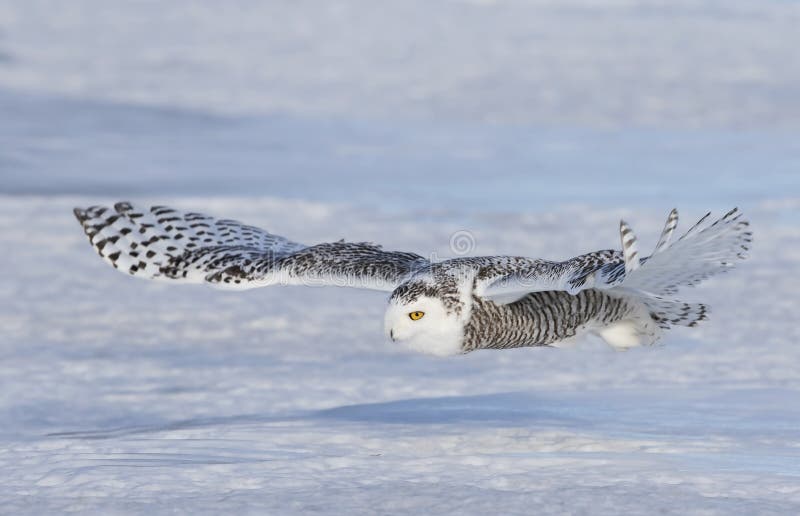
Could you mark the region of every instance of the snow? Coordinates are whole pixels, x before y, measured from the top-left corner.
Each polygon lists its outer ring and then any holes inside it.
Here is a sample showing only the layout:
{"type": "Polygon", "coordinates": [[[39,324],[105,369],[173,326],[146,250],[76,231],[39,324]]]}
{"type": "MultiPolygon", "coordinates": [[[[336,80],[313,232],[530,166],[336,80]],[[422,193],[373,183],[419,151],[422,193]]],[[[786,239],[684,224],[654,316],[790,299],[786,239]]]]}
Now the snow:
{"type": "Polygon", "coordinates": [[[406,2],[377,7],[371,2],[234,3],[224,9],[190,2],[81,2],[0,2],[0,513],[239,513],[636,514],[798,514],[800,507],[800,331],[796,323],[800,284],[800,142],[798,126],[797,2],[669,2],[406,2]],[[237,293],[137,281],[115,272],[93,254],[71,213],[72,207],[123,200],[174,206],[238,219],[308,243],[345,238],[442,258],[454,255],[452,235],[469,235],[475,252],[563,258],[594,249],[618,247],[617,223],[623,216],[637,231],[643,251],[654,245],[669,208],[678,207],[684,229],[708,209],[723,211],[737,204],[754,225],[753,257],[737,269],[683,295],[712,305],[711,319],[697,328],[672,330],[660,346],[617,353],[593,338],[569,348],[485,351],[444,359],[412,353],[385,340],[381,329],[385,295],[362,290],[277,287],[237,293]]]}
{"type": "MultiPolygon", "coordinates": [[[[2,199],[3,313],[1,416],[0,497],[9,512],[139,512],[143,510],[199,512],[480,512],[501,506],[506,513],[546,512],[650,512],[795,512],[800,505],[800,374],[799,332],[795,320],[800,232],[767,206],[750,208],[759,243],[750,262],[692,295],[713,305],[713,319],[697,329],[672,332],[663,346],[620,353],[591,340],[569,349],[523,349],[439,359],[407,352],[384,340],[381,327],[383,295],[357,290],[285,287],[234,293],[137,281],[118,274],[93,255],[69,210],[94,199],[10,196],[2,199]]],[[[175,205],[201,207],[275,229],[305,241],[337,237],[343,227],[358,237],[384,241],[391,247],[448,253],[446,233],[456,226],[445,220],[430,231],[418,231],[419,215],[378,215],[355,208],[272,199],[186,198],[175,205]]],[[[562,254],[612,243],[617,211],[572,208],[537,216],[506,215],[472,225],[481,254],[515,249],[529,255],[562,254]]],[[[659,220],[641,216],[640,232],[654,242],[659,220]]]]}
{"type": "Polygon", "coordinates": [[[692,125],[759,126],[793,126],[800,113],[794,98],[800,79],[800,66],[796,57],[800,4],[792,0],[672,0],[510,0],[480,1],[463,0],[384,2],[365,0],[259,2],[235,0],[226,3],[152,0],[105,2],[98,0],[26,0],[1,2],[3,56],[8,63],[1,83],[15,89],[53,92],[90,98],[201,109],[221,113],[286,112],[315,115],[439,118],[496,122],[614,126],[685,122],[692,125]]]}

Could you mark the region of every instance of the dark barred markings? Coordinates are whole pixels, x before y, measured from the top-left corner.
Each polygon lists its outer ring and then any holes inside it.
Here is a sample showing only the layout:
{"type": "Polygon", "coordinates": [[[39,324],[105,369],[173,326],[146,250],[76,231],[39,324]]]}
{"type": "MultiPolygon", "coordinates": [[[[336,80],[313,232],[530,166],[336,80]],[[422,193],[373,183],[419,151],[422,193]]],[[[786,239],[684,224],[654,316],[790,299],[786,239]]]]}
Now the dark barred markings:
{"type": "Polygon", "coordinates": [[[659,297],[651,297],[645,300],[645,304],[649,310],[650,317],[663,329],[668,329],[676,325],[693,327],[697,325],[700,321],[707,320],[710,310],[707,305],[700,303],[687,303],[659,297]]]}
{"type": "MultiPolygon", "coordinates": [[[[643,260],[642,263],[650,262],[662,274],[649,274],[646,278],[641,275],[633,280],[633,287],[662,296],[671,296],[677,294],[680,288],[694,286],[714,275],[731,270],[737,260],[745,259],[752,243],[752,233],[746,220],[742,220],[742,214],[738,209],[734,208],[711,224],[707,224],[711,213],[706,214],[682,236],[668,245],[661,242],[657,246],[658,252],[643,260]]],[[[670,215],[663,239],[668,243],[677,223],[677,212],[670,215]]]]}
{"type": "Polygon", "coordinates": [[[384,251],[381,247],[371,243],[334,242],[310,246],[290,254],[277,255],[269,253],[263,253],[253,259],[242,259],[240,263],[230,267],[215,267],[221,269],[208,276],[207,280],[212,283],[238,284],[242,281],[280,282],[301,283],[308,286],[325,285],[348,287],[360,287],[369,286],[382,290],[391,290],[415,270],[427,264],[427,260],[418,255],[412,253],[384,251]]]}
{"type": "Polygon", "coordinates": [[[653,254],[657,254],[669,245],[674,232],[677,227],[678,219],[678,214],[677,209],[672,209],[669,215],[658,241],[653,254]]]}
{"type": "Polygon", "coordinates": [[[461,258],[453,261],[476,268],[475,287],[480,294],[491,298],[499,293],[516,291],[521,292],[552,290],[564,290],[574,294],[585,288],[610,288],[624,280],[625,264],[622,253],[611,250],[601,250],[579,256],[560,262],[520,257],[497,256],[489,257],[461,258]]]}
{"type": "Polygon", "coordinates": [[[128,202],[119,202],[112,209],[100,206],[74,210],[75,215],[98,254],[116,268],[133,275],[151,278],[164,277],[174,279],[186,278],[192,272],[208,267],[229,265],[238,259],[253,259],[258,252],[286,253],[304,246],[257,228],[229,220],[219,220],[197,213],[181,213],[163,206],[154,206],[148,209],[137,209],[128,202]]]}
{"type": "MultiPolygon", "coordinates": [[[[227,246],[216,246],[184,251],[181,255],[169,258],[164,266],[160,267],[159,272],[168,278],[176,279],[185,278],[193,271],[206,274],[220,274],[212,271],[231,271],[231,276],[235,275],[236,270],[243,271],[259,260],[264,260],[266,256],[276,257],[282,255],[269,251],[265,252],[251,247],[231,245],[227,246]]],[[[210,282],[210,278],[205,278],[210,282]]]]}
{"type": "Polygon", "coordinates": [[[544,274],[556,277],[571,275],[575,282],[584,282],[587,276],[605,266],[623,264],[622,253],[612,250],[603,250],[589,253],[561,262],[557,262],[523,257],[510,257],[506,256],[461,258],[450,260],[453,262],[478,267],[479,269],[475,279],[479,282],[484,281],[490,281],[508,274],[512,272],[521,279],[535,279],[544,274]]]}
{"type": "Polygon", "coordinates": [[[114,267],[135,276],[195,282],[203,282],[241,288],[283,282],[294,284],[364,287],[390,291],[414,271],[429,264],[427,260],[413,253],[384,251],[380,246],[370,243],[349,243],[343,241],[306,246],[260,229],[227,219],[220,220],[198,213],[183,213],[164,206],[154,206],[148,209],[139,209],[126,202],[119,202],[112,209],[101,206],[73,210],[97,253],[114,267]]]}
{"type": "Polygon", "coordinates": [[[748,252],[753,236],[736,208],[709,225],[707,215],[680,238],[673,240],[678,215],[672,210],[652,255],[641,256],[634,233],[623,221],[619,227],[623,251],[601,250],[560,262],[510,256],[464,257],[433,263],[414,253],[384,251],[380,246],[365,242],[335,242],[306,246],[239,222],[179,211],[161,205],[142,210],[124,202],[110,208],[99,205],[74,212],[96,252],[116,269],[134,276],[247,288],[278,284],[333,285],[393,291],[389,300],[405,305],[422,296],[440,299],[448,313],[464,324],[463,352],[477,349],[548,345],[577,335],[582,330],[599,329],[622,320],[630,321],[643,336],[642,343],[653,343],[659,328],[666,329],[676,325],[693,326],[708,317],[708,306],[671,299],[680,287],[691,286],[717,273],[728,270],[748,252]]]}
{"type": "Polygon", "coordinates": [[[587,289],[574,296],[562,291],[549,291],[533,293],[511,304],[499,305],[474,296],[472,314],[465,329],[464,353],[480,349],[500,349],[531,346],[545,346],[575,336],[581,328],[592,325],[603,326],[624,319],[634,309],[629,300],[612,296],[596,289],[587,289]]]}

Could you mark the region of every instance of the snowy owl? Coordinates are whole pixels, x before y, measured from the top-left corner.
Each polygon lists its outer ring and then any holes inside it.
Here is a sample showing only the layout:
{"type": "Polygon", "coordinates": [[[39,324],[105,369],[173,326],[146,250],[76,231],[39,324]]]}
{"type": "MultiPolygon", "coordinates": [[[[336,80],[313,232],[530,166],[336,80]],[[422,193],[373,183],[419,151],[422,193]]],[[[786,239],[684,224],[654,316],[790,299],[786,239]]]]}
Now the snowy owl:
{"type": "Polygon", "coordinates": [[[752,237],[737,208],[710,224],[709,213],[680,238],[672,239],[678,220],[677,210],[671,212],[652,255],[641,257],[633,231],[623,220],[620,224],[621,251],[603,249],[560,262],[513,256],[460,257],[436,262],[410,252],[387,251],[372,243],[337,242],[303,245],[252,226],[158,205],[144,210],[122,201],[111,208],[99,206],[73,210],[93,246],[102,258],[119,271],[138,277],[188,283],[206,283],[223,288],[244,289],[274,285],[335,285],[381,290],[390,292],[385,317],[386,337],[422,352],[441,356],[466,353],[480,349],[498,349],[528,346],[553,346],[586,333],[596,334],[617,350],[655,343],[664,330],[676,325],[692,326],[707,318],[708,308],[705,304],[680,302],[673,297],[680,287],[693,286],[714,274],[730,269],[737,259],[744,259],[752,237]]]}

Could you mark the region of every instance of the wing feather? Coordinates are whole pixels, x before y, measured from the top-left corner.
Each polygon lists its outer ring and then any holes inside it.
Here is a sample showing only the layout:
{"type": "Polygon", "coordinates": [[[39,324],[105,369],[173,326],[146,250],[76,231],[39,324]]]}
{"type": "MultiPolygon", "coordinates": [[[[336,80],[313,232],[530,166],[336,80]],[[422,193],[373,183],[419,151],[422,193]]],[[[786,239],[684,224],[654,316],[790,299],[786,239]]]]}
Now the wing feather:
{"type": "Polygon", "coordinates": [[[679,239],[672,239],[678,220],[677,210],[671,211],[653,254],[647,257],[639,257],[637,240],[629,226],[623,221],[620,226],[620,235],[623,251],[600,251],[579,256],[563,262],[504,257],[488,258],[476,282],[476,294],[501,304],[515,301],[532,292],[552,290],[561,290],[573,294],[587,288],[608,289],[619,287],[619,292],[626,291],[648,300],[673,295],[683,286],[693,286],[713,275],[731,268],[736,260],[745,257],[753,236],[738,209],[733,209],[715,222],[707,224],[710,214],[706,214],[679,239]]]}
{"type": "Polygon", "coordinates": [[[328,285],[391,290],[415,270],[427,264],[427,260],[413,253],[384,251],[380,246],[370,243],[349,243],[344,241],[307,246],[233,220],[219,219],[193,212],[183,212],[164,206],[154,206],[147,209],[140,209],[127,202],[116,203],[113,209],[103,206],[77,208],[73,211],[94,248],[105,261],[120,271],[140,278],[197,283],[207,283],[224,288],[243,289],[279,284],[288,285],[328,285]]]}
{"type": "Polygon", "coordinates": [[[609,250],[603,250],[586,254],[561,262],[523,258],[493,257],[485,258],[476,279],[475,290],[476,295],[500,304],[513,302],[532,292],[542,291],[561,290],[574,295],[582,290],[590,288],[610,288],[620,283],[624,277],[625,269],[625,261],[621,252],[609,250]]]}

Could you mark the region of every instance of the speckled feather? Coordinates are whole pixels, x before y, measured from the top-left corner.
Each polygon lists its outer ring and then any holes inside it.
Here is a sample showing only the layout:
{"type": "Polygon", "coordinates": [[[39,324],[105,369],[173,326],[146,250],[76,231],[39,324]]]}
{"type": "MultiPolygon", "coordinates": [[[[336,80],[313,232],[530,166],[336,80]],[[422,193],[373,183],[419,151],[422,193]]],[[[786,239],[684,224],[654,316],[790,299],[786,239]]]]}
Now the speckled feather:
{"type": "Polygon", "coordinates": [[[136,277],[215,285],[219,287],[242,289],[279,284],[328,285],[376,289],[391,292],[389,302],[408,307],[421,298],[439,299],[448,316],[463,321],[461,353],[477,349],[551,345],[589,331],[597,332],[613,345],[626,339],[603,331],[616,325],[631,334],[636,342],[648,344],[657,341],[661,331],[675,325],[692,326],[707,318],[708,306],[697,303],[687,303],[672,298],[679,288],[694,285],[712,275],[729,269],[735,260],[745,258],[752,236],[737,209],[709,225],[704,217],[677,241],[671,241],[679,216],[672,210],[653,254],[641,258],[635,233],[625,221],[620,224],[621,251],[611,250],[594,251],[562,262],[510,256],[464,257],[432,263],[416,253],[386,251],[374,243],[333,242],[307,246],[233,220],[221,220],[197,213],[185,213],[161,205],[141,210],[123,201],[112,208],[98,206],[74,211],[97,254],[118,270],[136,277]]]}
{"type": "Polygon", "coordinates": [[[101,206],[73,210],[93,246],[100,256],[118,270],[137,277],[198,283],[206,282],[219,287],[243,289],[276,284],[338,285],[390,290],[418,266],[427,264],[427,260],[412,253],[388,252],[371,243],[336,242],[307,246],[233,220],[222,220],[196,213],[185,213],[162,206],[154,206],[148,209],[136,209],[128,202],[120,202],[112,209],[101,206]]]}

